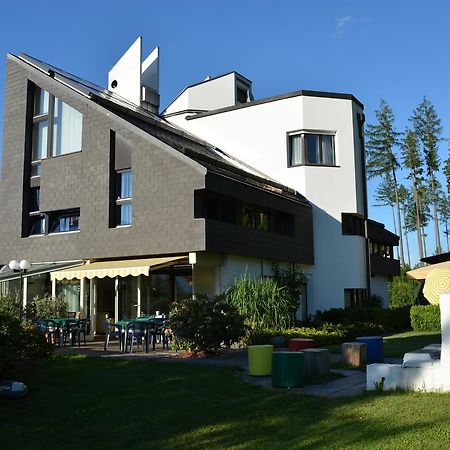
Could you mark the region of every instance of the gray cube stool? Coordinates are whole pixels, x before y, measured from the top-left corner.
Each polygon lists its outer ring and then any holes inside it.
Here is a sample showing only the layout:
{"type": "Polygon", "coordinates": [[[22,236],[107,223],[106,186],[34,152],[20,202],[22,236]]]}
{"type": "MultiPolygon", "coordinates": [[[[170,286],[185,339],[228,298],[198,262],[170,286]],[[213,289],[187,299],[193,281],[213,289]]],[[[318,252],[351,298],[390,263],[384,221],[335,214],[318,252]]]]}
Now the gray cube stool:
{"type": "Polygon", "coordinates": [[[324,378],[329,372],[330,366],[330,353],[328,349],[318,348],[309,348],[303,350],[304,355],[305,369],[305,379],[308,380],[315,379],[319,380],[324,378]]]}
{"type": "Polygon", "coordinates": [[[341,361],[343,364],[347,364],[356,367],[365,365],[367,362],[367,344],[360,342],[348,342],[342,344],[342,352],[341,361]]]}

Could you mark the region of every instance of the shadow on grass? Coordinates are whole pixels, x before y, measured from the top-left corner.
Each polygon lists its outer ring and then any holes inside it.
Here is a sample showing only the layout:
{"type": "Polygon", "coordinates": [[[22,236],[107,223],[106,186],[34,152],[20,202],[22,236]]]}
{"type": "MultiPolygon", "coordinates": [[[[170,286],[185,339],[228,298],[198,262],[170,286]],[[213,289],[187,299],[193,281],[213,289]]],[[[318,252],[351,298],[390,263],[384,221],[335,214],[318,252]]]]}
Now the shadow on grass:
{"type": "Polygon", "coordinates": [[[450,417],[450,395],[414,394],[397,393],[380,395],[366,394],[355,398],[339,399],[319,398],[297,394],[267,390],[240,381],[232,368],[152,361],[124,361],[95,358],[57,358],[44,363],[36,370],[28,374],[26,381],[31,389],[29,397],[19,402],[0,402],[0,429],[3,449],[52,449],[48,442],[61,444],[67,450],[78,448],[100,449],[115,448],[139,449],[156,448],[221,448],[236,447],[245,449],[262,448],[344,448],[417,447],[428,441],[445,448],[449,436],[447,427],[450,417]]]}
{"type": "Polygon", "coordinates": [[[384,352],[385,356],[403,358],[404,353],[422,348],[431,344],[441,344],[441,334],[438,332],[406,332],[403,333],[385,337],[384,340],[384,352]]]}

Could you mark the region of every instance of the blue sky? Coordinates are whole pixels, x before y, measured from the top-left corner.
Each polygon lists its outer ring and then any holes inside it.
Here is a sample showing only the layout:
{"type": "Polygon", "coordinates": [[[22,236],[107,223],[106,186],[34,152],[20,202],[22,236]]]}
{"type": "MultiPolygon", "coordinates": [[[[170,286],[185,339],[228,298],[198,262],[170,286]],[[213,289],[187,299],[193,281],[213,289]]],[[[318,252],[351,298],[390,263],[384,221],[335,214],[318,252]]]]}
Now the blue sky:
{"type": "MultiPolygon", "coordinates": [[[[161,54],[161,101],[163,107],[187,85],[234,69],[252,79],[255,97],[260,98],[301,89],[352,93],[365,104],[367,122],[372,123],[380,98],[386,99],[396,113],[398,129],[404,129],[413,110],[425,95],[432,101],[442,119],[445,137],[450,137],[450,2],[406,0],[389,1],[303,0],[179,1],[76,1],[50,0],[43,2],[3,1],[0,26],[0,116],[3,116],[3,101],[6,53],[24,52],[106,87],[107,72],[139,34],[143,37],[145,54],[158,44],[161,54]]],[[[370,216],[392,228],[391,212],[387,209],[370,207],[370,216]]],[[[442,143],[440,150],[442,159],[448,158],[448,143],[442,143]]],[[[410,235],[413,260],[417,260],[415,237],[410,235]]],[[[375,182],[369,182],[369,194],[374,192],[375,182]]],[[[434,242],[430,239],[428,249],[434,249],[434,242]]]]}

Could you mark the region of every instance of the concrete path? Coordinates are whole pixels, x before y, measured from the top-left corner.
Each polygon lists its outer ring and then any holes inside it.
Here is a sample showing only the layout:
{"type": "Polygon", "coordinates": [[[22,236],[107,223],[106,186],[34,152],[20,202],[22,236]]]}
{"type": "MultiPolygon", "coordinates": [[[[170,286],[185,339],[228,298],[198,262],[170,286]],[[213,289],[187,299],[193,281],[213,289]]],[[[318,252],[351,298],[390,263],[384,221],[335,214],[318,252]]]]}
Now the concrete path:
{"type": "MultiPolygon", "coordinates": [[[[55,353],[72,354],[83,354],[90,357],[96,357],[135,360],[158,360],[215,366],[239,367],[243,370],[238,374],[242,380],[252,384],[279,391],[286,391],[322,397],[351,397],[362,393],[366,388],[366,371],[332,369],[330,378],[335,379],[319,384],[312,384],[299,388],[281,389],[271,387],[271,377],[253,377],[248,375],[247,349],[238,349],[226,350],[215,356],[188,358],[174,352],[163,350],[159,347],[155,352],[144,353],[140,348],[132,354],[120,352],[116,342],[111,343],[108,351],[104,352],[102,342],[89,342],[86,346],[76,347],[68,347],[57,349],[55,353]]],[[[339,355],[331,354],[331,362],[339,362],[339,355]]]]}

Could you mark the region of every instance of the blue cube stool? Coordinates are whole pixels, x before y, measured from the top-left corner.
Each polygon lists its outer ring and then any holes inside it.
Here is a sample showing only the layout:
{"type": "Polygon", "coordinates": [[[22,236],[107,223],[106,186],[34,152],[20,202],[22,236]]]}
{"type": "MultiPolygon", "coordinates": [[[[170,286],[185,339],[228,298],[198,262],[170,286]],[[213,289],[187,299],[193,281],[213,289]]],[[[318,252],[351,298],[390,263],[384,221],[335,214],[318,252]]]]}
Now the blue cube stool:
{"type": "Polygon", "coordinates": [[[382,336],[367,336],[363,337],[357,337],[356,340],[358,342],[365,343],[367,348],[367,364],[378,363],[383,363],[384,361],[383,340],[382,336]]]}

